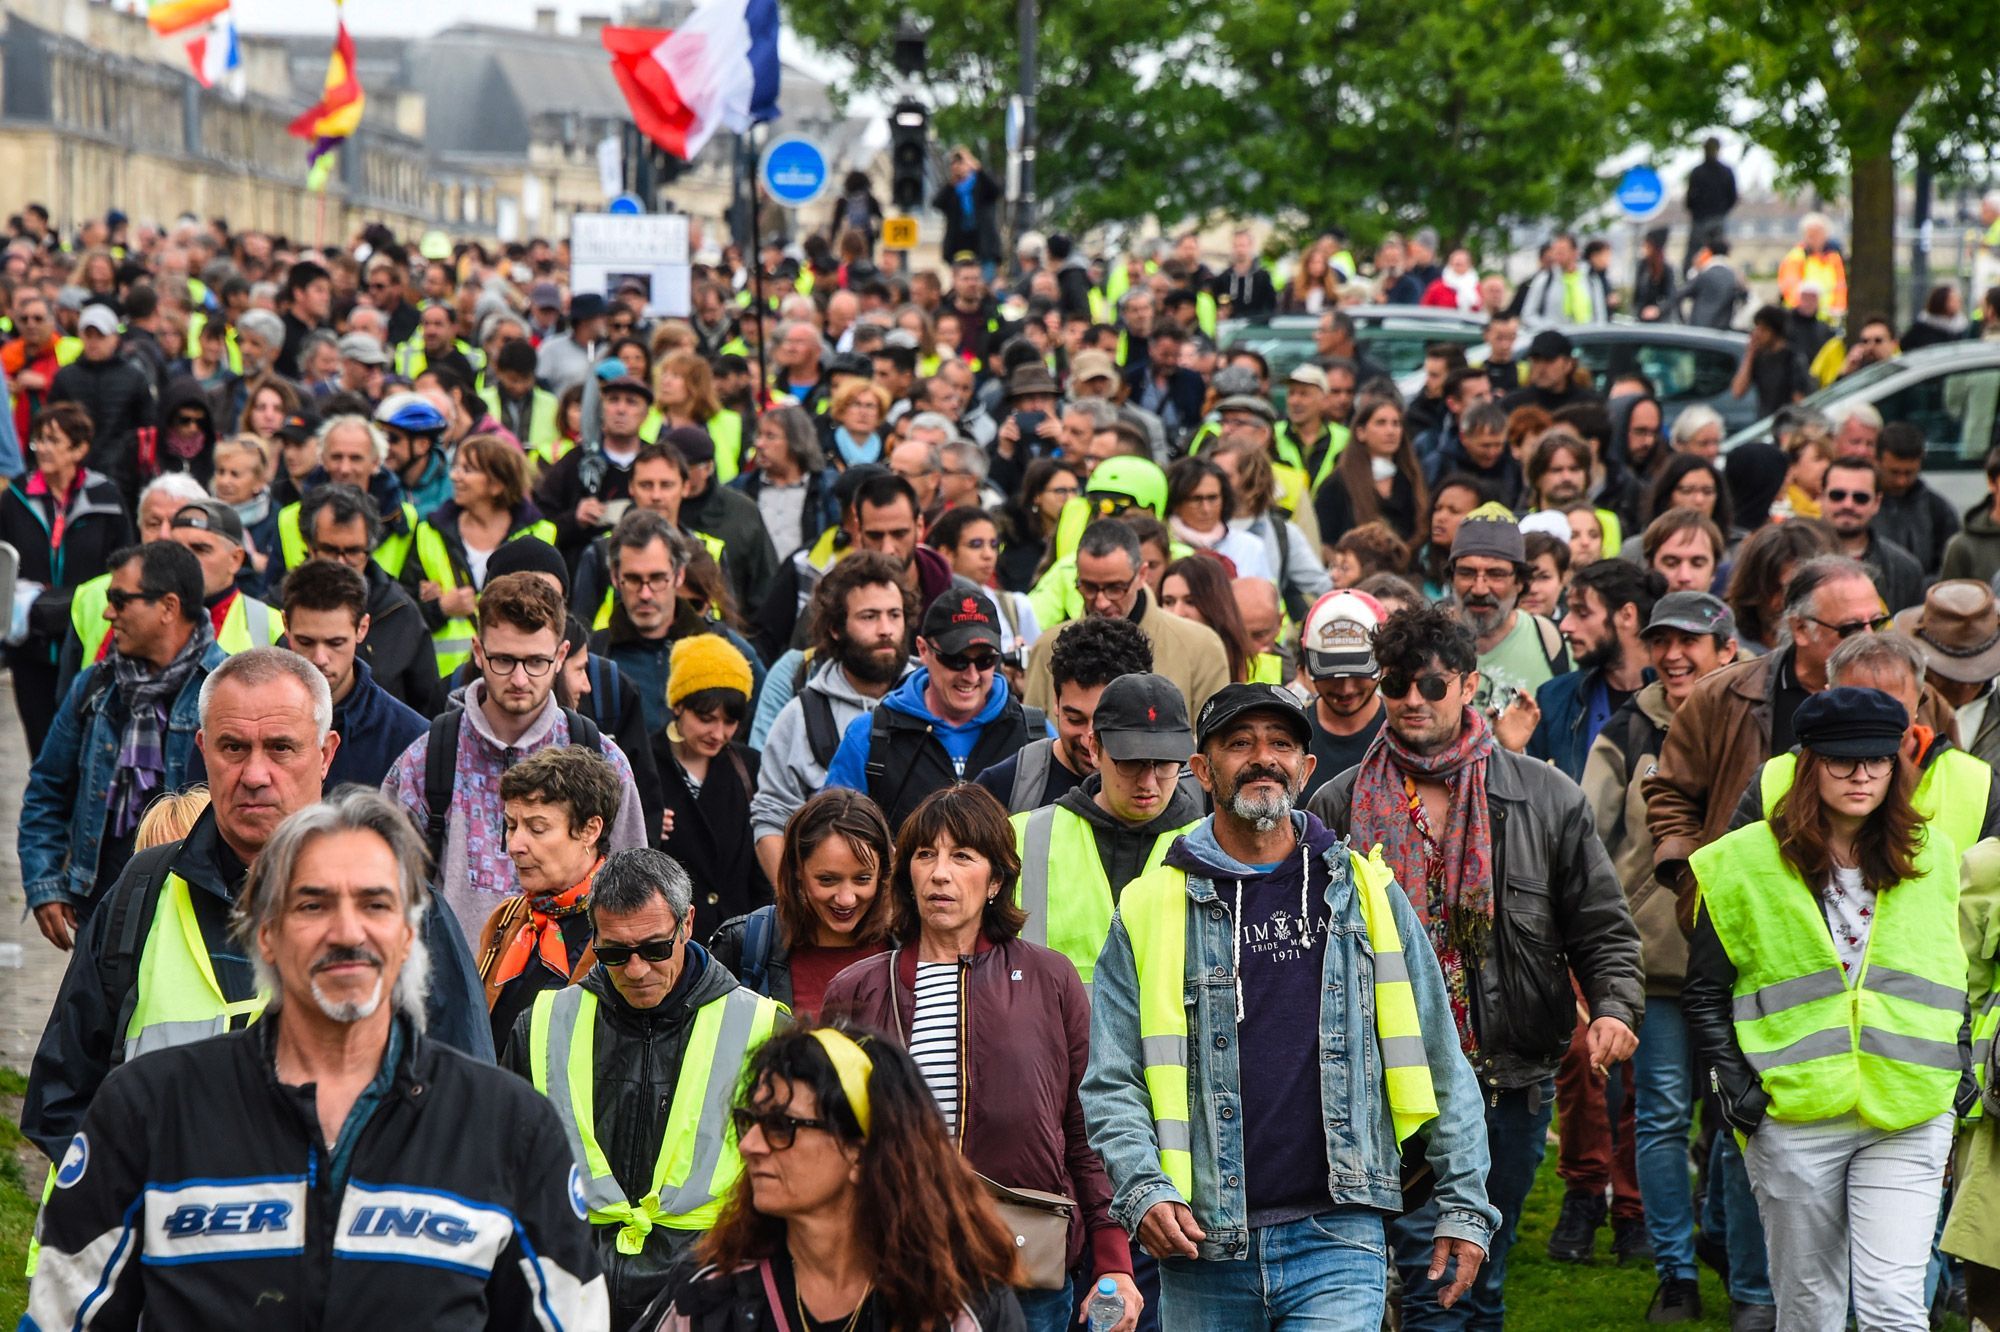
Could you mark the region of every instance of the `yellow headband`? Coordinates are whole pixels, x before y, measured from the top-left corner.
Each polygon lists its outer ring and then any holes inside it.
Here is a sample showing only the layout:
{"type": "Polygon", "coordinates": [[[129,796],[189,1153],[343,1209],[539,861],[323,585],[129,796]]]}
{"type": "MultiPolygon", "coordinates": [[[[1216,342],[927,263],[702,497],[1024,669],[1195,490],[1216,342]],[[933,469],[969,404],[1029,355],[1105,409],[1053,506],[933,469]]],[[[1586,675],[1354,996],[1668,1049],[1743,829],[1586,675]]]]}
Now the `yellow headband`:
{"type": "Polygon", "coordinates": [[[864,1138],[869,1134],[872,1119],[868,1083],[873,1071],[873,1062],[859,1044],[843,1032],[830,1027],[818,1027],[808,1033],[820,1043],[834,1067],[841,1087],[849,1102],[864,1138]]]}

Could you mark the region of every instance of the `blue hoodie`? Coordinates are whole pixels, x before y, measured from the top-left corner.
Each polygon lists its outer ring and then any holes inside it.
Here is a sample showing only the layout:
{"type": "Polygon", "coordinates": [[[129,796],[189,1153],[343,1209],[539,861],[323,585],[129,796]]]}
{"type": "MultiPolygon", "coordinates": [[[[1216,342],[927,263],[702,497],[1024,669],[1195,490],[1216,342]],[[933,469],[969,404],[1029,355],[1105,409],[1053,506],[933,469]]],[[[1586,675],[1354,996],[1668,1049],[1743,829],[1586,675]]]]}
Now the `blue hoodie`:
{"type": "MultiPolygon", "coordinates": [[[[985,727],[995,721],[1007,704],[1010,692],[1005,678],[996,673],[987,702],[971,720],[961,724],[949,724],[932,713],[925,702],[925,692],[930,678],[927,668],[920,668],[906,677],[879,705],[931,723],[932,735],[941,743],[961,778],[968,776],[963,770],[985,727]]],[[[866,771],[870,745],[871,714],[865,713],[851,721],[828,768],[826,786],[868,791],[866,771]]]]}

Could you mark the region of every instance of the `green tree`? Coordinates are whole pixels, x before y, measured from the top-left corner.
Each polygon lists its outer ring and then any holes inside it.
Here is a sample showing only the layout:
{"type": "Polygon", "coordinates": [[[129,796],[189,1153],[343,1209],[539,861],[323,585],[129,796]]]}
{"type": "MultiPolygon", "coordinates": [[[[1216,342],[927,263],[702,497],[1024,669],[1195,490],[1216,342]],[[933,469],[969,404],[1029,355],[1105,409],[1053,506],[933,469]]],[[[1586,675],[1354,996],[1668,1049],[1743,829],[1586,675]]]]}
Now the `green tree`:
{"type": "Polygon", "coordinates": [[[1992,142],[2000,49],[2000,6],[1956,0],[1847,0],[1832,6],[1813,0],[1769,0],[1749,7],[1730,0],[1693,0],[1707,20],[1715,80],[1749,99],[1738,128],[1773,153],[1790,180],[1832,190],[1845,178],[1853,212],[1848,264],[1851,311],[1895,310],[1895,226],[1898,157],[1924,151],[1934,162],[1967,141],[1992,142]]]}

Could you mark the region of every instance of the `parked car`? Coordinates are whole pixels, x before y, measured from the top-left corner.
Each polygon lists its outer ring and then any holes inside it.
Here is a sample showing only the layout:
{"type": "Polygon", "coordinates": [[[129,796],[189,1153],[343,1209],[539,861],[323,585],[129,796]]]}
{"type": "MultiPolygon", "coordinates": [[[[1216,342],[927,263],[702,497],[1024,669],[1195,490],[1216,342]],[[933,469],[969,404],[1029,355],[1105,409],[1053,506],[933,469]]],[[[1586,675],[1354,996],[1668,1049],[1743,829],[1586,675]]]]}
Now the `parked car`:
{"type": "MultiPolygon", "coordinates": [[[[1421,387],[1425,348],[1436,343],[1451,343],[1465,348],[1470,361],[1475,351],[1483,356],[1483,317],[1430,307],[1393,305],[1345,306],[1343,312],[1355,321],[1357,346],[1369,359],[1384,367],[1406,395],[1421,387]]],[[[1270,365],[1274,399],[1282,411],[1284,381],[1294,367],[1314,358],[1318,315],[1279,315],[1261,319],[1224,321],[1218,328],[1218,343],[1225,351],[1243,347],[1260,353],[1270,365]]]]}
{"type": "MultiPolygon", "coordinates": [[[[1807,397],[1803,403],[1826,413],[1849,403],[1865,403],[1877,409],[1885,423],[1908,422],[1921,428],[1928,443],[1924,471],[1929,483],[1962,511],[1986,494],[1983,460],[2000,439],[2000,341],[1982,340],[1933,345],[1862,369],[1807,397]]],[[[1751,440],[1770,439],[1774,421],[1767,416],[1725,440],[1725,450],[1751,440]]]]}

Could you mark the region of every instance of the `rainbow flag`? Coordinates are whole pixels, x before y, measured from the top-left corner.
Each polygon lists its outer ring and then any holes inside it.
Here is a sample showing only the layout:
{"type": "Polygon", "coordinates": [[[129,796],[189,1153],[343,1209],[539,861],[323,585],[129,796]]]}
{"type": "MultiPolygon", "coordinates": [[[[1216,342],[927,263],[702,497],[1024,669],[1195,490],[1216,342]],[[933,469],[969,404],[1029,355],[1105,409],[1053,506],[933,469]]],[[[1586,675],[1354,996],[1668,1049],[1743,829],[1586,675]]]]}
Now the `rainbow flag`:
{"type": "Polygon", "coordinates": [[[360,123],[365,107],[365,93],[358,78],[356,50],[342,18],[338,23],[335,46],[330,56],[321,99],[292,122],[288,129],[291,135],[313,141],[307,162],[314,164],[353,133],[360,123]]]}
{"type": "Polygon", "coordinates": [[[154,33],[161,36],[168,36],[214,19],[230,9],[230,0],[150,0],[147,12],[148,23],[154,33]]]}

